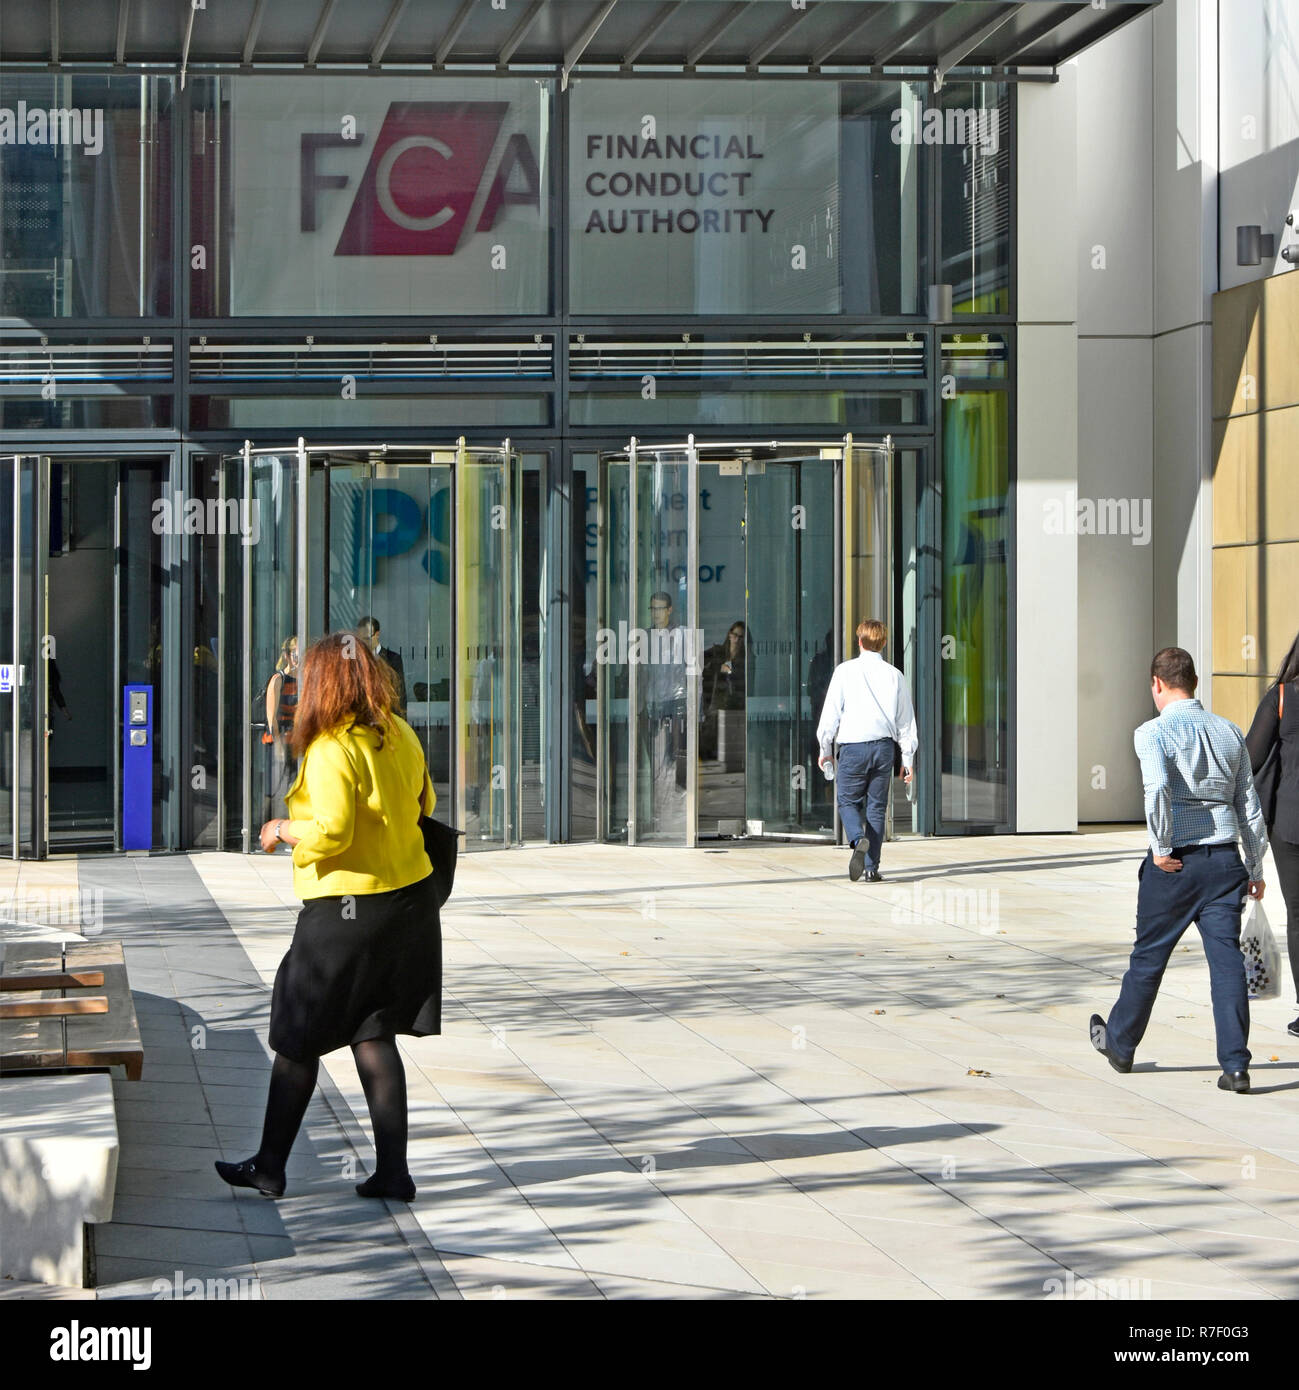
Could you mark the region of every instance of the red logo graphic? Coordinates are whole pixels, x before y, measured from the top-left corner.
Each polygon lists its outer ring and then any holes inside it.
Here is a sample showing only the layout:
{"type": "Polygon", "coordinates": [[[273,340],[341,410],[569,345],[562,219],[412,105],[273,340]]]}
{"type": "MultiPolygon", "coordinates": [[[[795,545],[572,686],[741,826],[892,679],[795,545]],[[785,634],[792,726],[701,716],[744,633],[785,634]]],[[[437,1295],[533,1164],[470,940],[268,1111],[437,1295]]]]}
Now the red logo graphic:
{"type": "MultiPolygon", "coordinates": [[[[507,102],[405,102],[390,105],[334,254],[338,255],[453,255],[459,243],[490,155],[496,143],[508,106],[507,102]]],[[[493,222],[500,199],[484,210],[479,224],[493,222]]]]}

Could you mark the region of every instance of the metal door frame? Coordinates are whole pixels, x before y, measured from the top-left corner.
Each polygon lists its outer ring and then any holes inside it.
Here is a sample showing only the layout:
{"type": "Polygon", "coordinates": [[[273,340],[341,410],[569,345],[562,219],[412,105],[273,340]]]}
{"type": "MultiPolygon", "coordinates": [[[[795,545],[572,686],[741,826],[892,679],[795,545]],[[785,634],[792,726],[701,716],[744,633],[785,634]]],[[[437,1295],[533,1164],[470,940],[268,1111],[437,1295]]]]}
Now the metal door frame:
{"type": "MultiPolygon", "coordinates": [[[[254,459],[294,454],[295,574],[292,628],[304,656],[310,641],[310,606],[316,582],[328,586],[329,548],[319,556],[320,576],[313,576],[310,548],[311,491],[313,475],[327,482],[330,458],[366,467],[366,485],[373,484],[375,461],[430,470],[449,468],[450,499],[451,621],[451,799],[458,827],[463,827],[467,813],[468,743],[464,714],[457,705],[465,670],[460,645],[466,585],[462,581],[462,564],[467,557],[465,538],[461,535],[459,504],[465,494],[468,469],[478,466],[479,458],[497,459],[502,467],[505,522],[502,532],[501,586],[505,625],[501,647],[502,680],[506,689],[502,718],[510,765],[507,769],[501,843],[506,849],[520,843],[522,773],[518,711],[520,662],[515,660],[509,641],[519,631],[517,570],[520,538],[517,525],[515,476],[524,451],[515,449],[508,437],[498,446],[471,445],[463,435],[452,443],[384,442],[373,444],[344,442],[310,446],[302,435],[292,445],[256,447],[247,439],[238,454],[223,454],[222,461],[243,459],[242,493],[245,505],[251,508],[254,459]],[[312,461],[319,456],[325,468],[313,474],[312,461]]],[[[241,669],[243,673],[241,736],[241,849],[248,854],[253,847],[253,775],[251,650],[253,607],[252,548],[243,547],[241,669]]]]}
{"type": "Polygon", "coordinates": [[[22,754],[22,694],[30,676],[23,658],[27,625],[32,627],[33,657],[39,656],[39,615],[42,608],[48,540],[41,544],[42,520],[48,509],[42,472],[48,473],[48,460],[39,450],[5,455],[0,461],[11,466],[12,510],[12,533],[7,539],[12,566],[11,623],[7,639],[15,675],[10,695],[10,753],[13,775],[10,790],[10,859],[46,858],[44,777],[46,761],[37,748],[38,729],[44,743],[43,695],[44,681],[43,661],[33,659],[30,679],[34,687],[30,757],[24,761],[22,754]],[[31,567],[29,574],[24,575],[23,554],[25,523],[31,520],[31,567]],[[30,517],[25,515],[23,503],[24,468],[31,473],[30,517]],[[22,803],[25,793],[31,806],[30,826],[23,825],[22,803]],[[31,856],[22,854],[30,842],[31,856]]]}
{"type": "MultiPolygon", "coordinates": [[[[892,616],[894,544],[892,506],[892,474],[897,444],[889,434],[881,441],[858,441],[849,433],[836,440],[788,440],[753,438],[741,441],[698,441],[692,432],[684,442],[646,442],[633,435],[622,450],[597,450],[599,600],[601,625],[612,615],[605,612],[612,538],[608,526],[608,466],[622,459],[628,464],[627,617],[629,633],[637,626],[637,579],[639,560],[638,464],[663,453],[687,456],[687,622],[692,632],[699,626],[699,468],[701,451],[816,450],[834,466],[835,500],[833,578],[835,599],[833,656],[835,664],[842,662],[852,575],[848,561],[858,516],[854,489],[857,455],[864,454],[877,460],[878,470],[871,496],[874,524],[885,542],[876,556],[877,569],[872,581],[884,622],[892,616]]],[[[687,775],[685,849],[698,846],[698,716],[703,674],[701,670],[687,681],[686,742],[687,775]]],[[[608,842],[613,801],[609,759],[607,755],[609,686],[603,665],[597,668],[598,707],[596,833],[608,842]]],[[[639,663],[628,662],[627,845],[638,844],[637,803],[640,728],[635,713],[639,706],[639,663]]],[[[843,839],[837,809],[834,814],[835,841],[843,839]]],[[[802,836],[774,834],[762,837],[785,841],[802,836]]],[[[892,836],[891,802],[885,832],[892,836]]]]}

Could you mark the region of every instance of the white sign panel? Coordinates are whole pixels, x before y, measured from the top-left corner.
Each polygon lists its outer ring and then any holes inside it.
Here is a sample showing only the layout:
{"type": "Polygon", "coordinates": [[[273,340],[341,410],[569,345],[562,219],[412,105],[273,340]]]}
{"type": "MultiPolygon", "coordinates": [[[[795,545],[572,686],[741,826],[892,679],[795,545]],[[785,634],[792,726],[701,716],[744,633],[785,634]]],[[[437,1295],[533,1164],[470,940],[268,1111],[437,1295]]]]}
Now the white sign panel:
{"type": "Polygon", "coordinates": [[[839,120],[837,83],[583,79],[572,86],[570,140],[570,257],[573,309],[578,312],[833,313],[840,311],[839,238],[839,120]]]}
{"type": "Polygon", "coordinates": [[[549,261],[547,139],[550,101],[548,85],[531,79],[363,79],[326,76],[303,81],[237,77],[231,85],[232,190],[231,305],[233,314],[331,314],[368,315],[544,312],[547,308],[549,261]]]}

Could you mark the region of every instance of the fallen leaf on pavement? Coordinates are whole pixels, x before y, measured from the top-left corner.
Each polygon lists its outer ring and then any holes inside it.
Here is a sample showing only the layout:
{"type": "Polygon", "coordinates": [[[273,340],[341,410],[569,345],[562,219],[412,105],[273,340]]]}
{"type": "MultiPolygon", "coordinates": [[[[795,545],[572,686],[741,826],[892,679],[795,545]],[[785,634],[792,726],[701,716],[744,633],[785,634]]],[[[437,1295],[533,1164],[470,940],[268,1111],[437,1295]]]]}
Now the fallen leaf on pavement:
{"type": "Polygon", "coordinates": [[[991,1073],[985,1070],[971,1068],[967,1070],[967,1075],[972,1076],[987,1077],[991,1077],[991,1073]]]}

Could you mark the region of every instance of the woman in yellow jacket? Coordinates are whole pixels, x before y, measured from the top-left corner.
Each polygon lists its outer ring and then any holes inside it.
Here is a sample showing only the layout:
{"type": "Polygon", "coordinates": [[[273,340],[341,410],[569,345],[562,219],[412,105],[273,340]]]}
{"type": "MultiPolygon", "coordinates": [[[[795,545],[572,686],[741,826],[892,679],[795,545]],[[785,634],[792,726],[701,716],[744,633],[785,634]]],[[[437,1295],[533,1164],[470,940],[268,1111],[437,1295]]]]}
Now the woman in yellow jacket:
{"type": "Polygon", "coordinates": [[[441,934],[430,864],[418,819],[433,810],[435,796],[417,734],[392,710],[394,693],[389,671],[355,635],[335,633],[314,643],[304,658],[292,745],[302,765],[286,799],[290,817],[263,825],[260,843],[270,853],[281,843],[291,845],[295,893],[304,901],[289,950],[278,969],[273,989],[269,1042],[275,1053],[260,1150],[242,1163],[216,1162],[217,1173],[232,1186],[251,1187],[271,1198],[284,1195],[287,1158],[314,1090],[320,1055],[350,1044],[372,1118],[377,1156],[376,1172],[356,1189],[363,1196],[411,1200],[416,1192],[406,1164],[407,1114],[405,1079],[395,1034],[422,1036],[441,1032],[441,934]]]}

